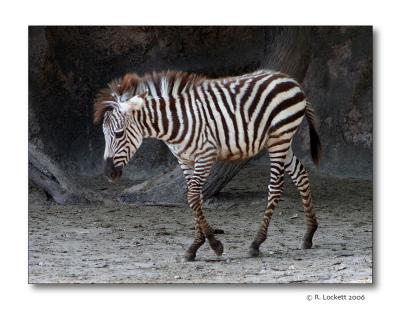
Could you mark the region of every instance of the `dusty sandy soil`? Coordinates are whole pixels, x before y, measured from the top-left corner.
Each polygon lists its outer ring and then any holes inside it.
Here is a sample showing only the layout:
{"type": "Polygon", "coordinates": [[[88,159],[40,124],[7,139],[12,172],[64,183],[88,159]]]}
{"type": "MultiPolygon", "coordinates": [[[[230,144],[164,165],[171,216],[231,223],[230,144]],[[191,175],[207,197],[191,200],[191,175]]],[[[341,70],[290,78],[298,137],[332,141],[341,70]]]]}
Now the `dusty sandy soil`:
{"type": "Polygon", "coordinates": [[[92,187],[107,194],[109,198],[104,204],[71,205],[59,206],[46,200],[42,193],[31,192],[29,199],[29,283],[244,283],[372,283],[372,183],[368,181],[312,176],[313,189],[320,226],[315,236],[313,249],[307,250],[300,249],[301,240],[305,229],[301,204],[297,191],[287,180],[283,199],[275,211],[267,240],[262,247],[263,256],[256,258],[249,258],[247,251],[260,222],[265,205],[265,191],[268,172],[254,164],[243,170],[218,197],[209,202],[205,208],[209,222],[216,228],[222,229],[225,233],[217,236],[225,245],[225,252],[222,257],[216,257],[207,244],[199,249],[196,262],[181,262],[182,255],[191,242],[194,234],[192,217],[189,208],[180,206],[134,206],[117,202],[116,197],[130,182],[126,179],[118,185],[110,185],[101,178],[90,180],[92,187]]]}

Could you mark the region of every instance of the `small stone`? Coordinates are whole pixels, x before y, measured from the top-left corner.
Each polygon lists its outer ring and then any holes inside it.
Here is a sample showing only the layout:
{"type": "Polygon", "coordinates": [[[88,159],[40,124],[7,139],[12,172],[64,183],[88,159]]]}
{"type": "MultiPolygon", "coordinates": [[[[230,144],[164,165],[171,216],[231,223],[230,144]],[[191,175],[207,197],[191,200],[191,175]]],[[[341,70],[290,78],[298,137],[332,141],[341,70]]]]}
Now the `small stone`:
{"type": "Polygon", "coordinates": [[[226,261],[226,263],[231,263],[232,262],[230,258],[227,258],[226,261]]]}
{"type": "Polygon", "coordinates": [[[179,276],[174,276],[175,281],[176,280],[181,279],[181,277],[179,276]]]}
{"type": "Polygon", "coordinates": [[[295,268],[294,264],[293,266],[292,264],[291,267],[290,265],[288,269],[290,270],[294,270],[295,268]]]}
{"type": "Polygon", "coordinates": [[[284,271],[280,268],[273,267],[269,268],[274,271],[284,271]]]}

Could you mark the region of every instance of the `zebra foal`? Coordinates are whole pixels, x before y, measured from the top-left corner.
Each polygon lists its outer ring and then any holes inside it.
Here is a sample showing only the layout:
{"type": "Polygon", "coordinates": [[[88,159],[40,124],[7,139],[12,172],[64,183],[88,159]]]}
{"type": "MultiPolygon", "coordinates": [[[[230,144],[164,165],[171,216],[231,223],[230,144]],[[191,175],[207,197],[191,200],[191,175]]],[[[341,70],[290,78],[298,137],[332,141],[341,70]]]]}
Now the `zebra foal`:
{"type": "Polygon", "coordinates": [[[211,79],[194,74],[182,72],[166,72],[147,74],[142,77],[130,73],[109,83],[107,88],[100,91],[96,98],[94,106],[94,123],[103,122],[103,131],[105,139],[104,168],[105,174],[111,181],[115,181],[121,176],[123,168],[141,145],[143,138],[156,138],[164,141],[171,151],[176,156],[185,176],[188,188],[187,200],[195,218],[195,239],[185,254],[186,260],[194,260],[197,250],[207,239],[211,247],[218,256],[223,253],[223,245],[215,236],[203,213],[202,187],[210,173],[213,164],[218,160],[238,160],[252,157],[264,149],[268,152],[270,159],[270,182],[268,188],[268,203],[259,229],[249,249],[250,256],[259,256],[259,246],[266,240],[268,226],[283,189],[284,172],[288,172],[301,195],[306,223],[306,232],[303,239],[303,248],[311,248],[313,235],[318,226],[313,206],[308,175],[303,165],[293,153],[291,145],[293,137],[304,116],[308,122],[310,135],[311,153],[314,162],[318,164],[320,156],[320,141],[315,126],[316,117],[299,84],[293,79],[282,73],[264,70],[239,76],[211,79]]]}

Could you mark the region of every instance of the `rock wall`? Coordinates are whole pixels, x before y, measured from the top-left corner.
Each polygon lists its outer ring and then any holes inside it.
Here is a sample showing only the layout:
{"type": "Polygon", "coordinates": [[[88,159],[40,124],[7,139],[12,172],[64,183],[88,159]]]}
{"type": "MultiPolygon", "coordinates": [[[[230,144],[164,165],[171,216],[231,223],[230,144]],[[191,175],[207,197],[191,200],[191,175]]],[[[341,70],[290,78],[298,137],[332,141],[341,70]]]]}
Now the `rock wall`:
{"type": "MultiPolygon", "coordinates": [[[[303,86],[317,112],[320,119],[320,134],[323,142],[324,150],[323,164],[321,168],[322,172],[340,176],[348,176],[372,179],[373,167],[373,90],[372,86],[373,78],[373,47],[372,28],[368,27],[314,27],[312,45],[313,54],[303,82],[303,86]]],[[[304,141],[308,141],[303,137],[309,134],[303,129],[301,135],[304,141]]],[[[301,150],[305,152],[309,145],[303,143],[301,150]]]]}
{"type": "MultiPolygon", "coordinates": [[[[104,144],[101,126],[94,126],[92,122],[92,104],[96,92],[112,79],[130,71],[141,73],[155,70],[174,69],[206,74],[212,77],[244,73],[264,67],[280,70],[297,78],[303,85],[321,120],[321,138],[324,145],[324,157],[320,172],[333,175],[372,178],[372,27],[38,27],[29,27],[29,141],[71,175],[98,175],[102,173],[102,157],[104,144]]],[[[124,174],[133,179],[146,179],[175,166],[176,162],[162,143],[154,140],[145,142],[124,174]]],[[[309,161],[308,131],[303,125],[296,140],[295,148],[304,161],[309,161]]]]}

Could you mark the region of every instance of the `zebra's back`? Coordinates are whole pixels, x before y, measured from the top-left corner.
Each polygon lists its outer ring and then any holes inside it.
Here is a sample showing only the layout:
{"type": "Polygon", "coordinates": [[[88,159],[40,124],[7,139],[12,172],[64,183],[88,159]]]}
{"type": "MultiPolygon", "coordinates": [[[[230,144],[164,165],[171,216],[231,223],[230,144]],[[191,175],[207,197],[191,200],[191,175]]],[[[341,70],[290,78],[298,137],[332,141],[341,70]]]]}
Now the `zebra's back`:
{"type": "Polygon", "coordinates": [[[206,80],[196,87],[196,108],[202,116],[206,125],[198,132],[206,135],[206,138],[213,142],[218,149],[218,160],[232,160],[249,158],[255,155],[264,148],[269,136],[287,134],[292,136],[305,115],[306,102],[304,94],[299,85],[295,80],[282,73],[263,70],[241,76],[210,80],[206,80]]]}

